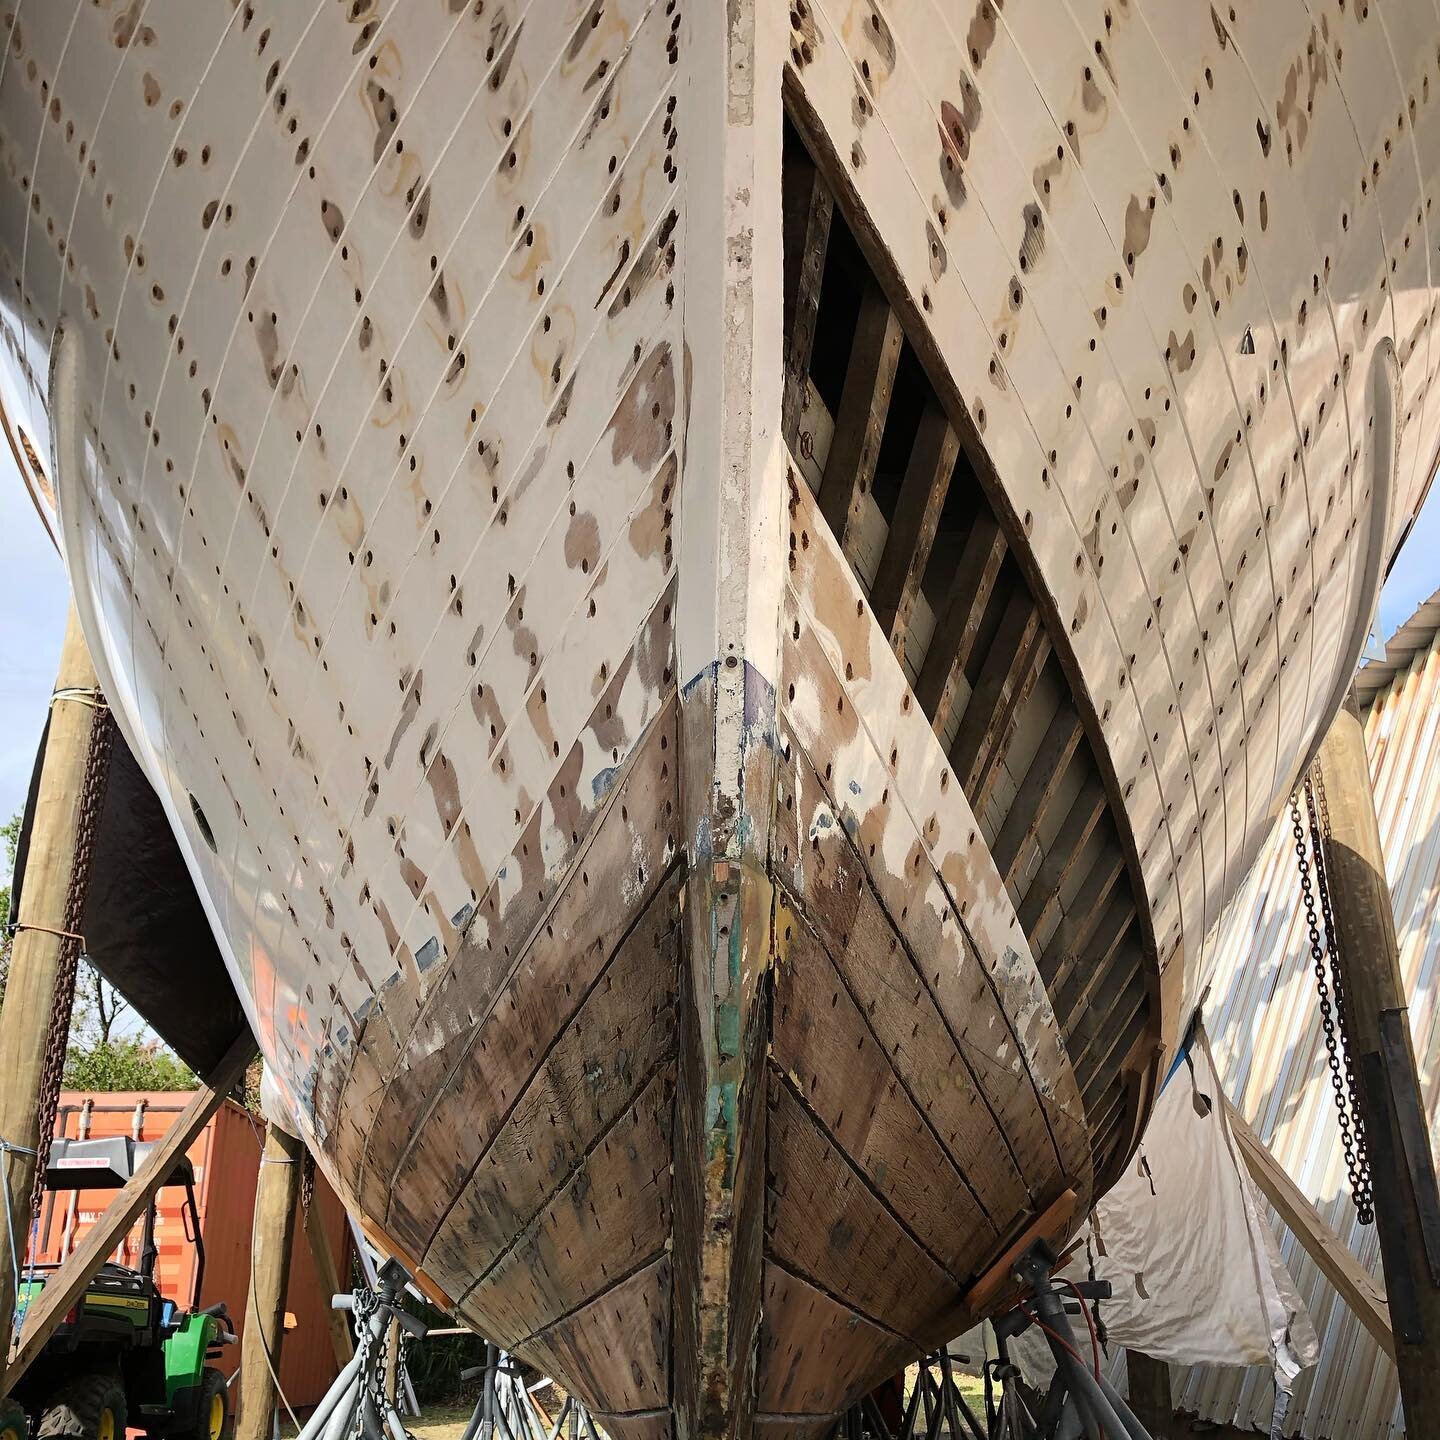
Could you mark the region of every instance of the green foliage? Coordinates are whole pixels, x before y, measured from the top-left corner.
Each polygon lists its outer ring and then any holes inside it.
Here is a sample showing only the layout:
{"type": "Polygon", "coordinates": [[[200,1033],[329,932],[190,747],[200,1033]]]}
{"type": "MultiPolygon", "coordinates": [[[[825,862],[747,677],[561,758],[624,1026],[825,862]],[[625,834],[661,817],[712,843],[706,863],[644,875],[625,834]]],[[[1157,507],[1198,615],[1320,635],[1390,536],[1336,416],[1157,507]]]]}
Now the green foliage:
{"type": "Polygon", "coordinates": [[[64,1076],[65,1087],[80,1090],[105,1091],[151,1090],[156,1091],[181,1091],[195,1089],[199,1083],[193,1072],[169,1050],[157,1041],[135,1036],[96,1040],[92,1045],[83,1047],[72,1044],[67,1054],[64,1076]]]}
{"type": "Polygon", "coordinates": [[[11,938],[9,930],[11,901],[11,881],[22,820],[21,814],[17,813],[0,828],[0,838],[4,838],[5,858],[3,873],[4,884],[0,888],[0,1007],[3,1007],[5,989],[8,975],[11,947],[11,938]]]}

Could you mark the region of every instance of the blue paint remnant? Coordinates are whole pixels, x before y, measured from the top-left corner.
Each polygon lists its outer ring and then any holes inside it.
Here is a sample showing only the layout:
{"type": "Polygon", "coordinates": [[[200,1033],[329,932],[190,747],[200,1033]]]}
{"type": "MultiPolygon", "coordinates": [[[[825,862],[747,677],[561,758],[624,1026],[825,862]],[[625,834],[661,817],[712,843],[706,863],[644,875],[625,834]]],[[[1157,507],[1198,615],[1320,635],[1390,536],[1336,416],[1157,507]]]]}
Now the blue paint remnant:
{"type": "MultiPolygon", "coordinates": [[[[341,1025],[335,1033],[335,1041],[338,1046],[342,1047],[346,1046],[350,1037],[348,1027],[341,1025]]],[[[331,1047],[327,1046],[327,1050],[331,1047]]]]}
{"type": "Polygon", "coordinates": [[[603,769],[597,773],[592,783],[592,797],[595,802],[599,802],[615,785],[619,777],[622,767],[615,765],[603,769]]]}
{"type": "Polygon", "coordinates": [[[851,793],[857,796],[861,794],[861,788],[858,782],[852,777],[848,783],[848,787],[851,793]]]}
{"type": "Polygon", "coordinates": [[[440,950],[438,937],[432,935],[420,948],[416,953],[416,965],[423,974],[439,957],[440,950]]]}
{"type": "Polygon", "coordinates": [[[857,839],[858,833],[858,817],[851,812],[847,812],[843,819],[842,824],[847,835],[853,840],[857,839]]]}
{"type": "Polygon", "coordinates": [[[402,972],[398,967],[383,981],[380,988],[382,992],[386,991],[402,979],[402,972]]]}
{"type": "Polygon", "coordinates": [[[353,1012],[355,1019],[363,1025],[375,1005],[375,998],[372,994],[364,1000],[353,1012]]]}

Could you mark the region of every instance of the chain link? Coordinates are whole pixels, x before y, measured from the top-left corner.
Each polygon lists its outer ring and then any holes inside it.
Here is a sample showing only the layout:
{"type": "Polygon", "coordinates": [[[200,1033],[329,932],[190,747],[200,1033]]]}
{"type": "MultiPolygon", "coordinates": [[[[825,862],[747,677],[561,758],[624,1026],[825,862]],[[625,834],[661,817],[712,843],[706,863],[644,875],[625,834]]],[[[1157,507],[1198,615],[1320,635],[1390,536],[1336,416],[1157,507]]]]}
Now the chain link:
{"type": "Polygon", "coordinates": [[[1303,788],[1309,835],[1301,816],[1299,791],[1291,795],[1292,830],[1329,1070],[1346,1169],[1359,1223],[1369,1225],[1374,1221],[1373,1195],[1362,1118],[1354,1099],[1355,1089],[1343,991],[1342,967],[1335,963],[1335,931],[1324,854],[1329,827],[1322,782],[1318,809],[1311,777],[1307,775],[1303,788]],[[1321,902],[1317,913],[1316,888],[1321,902]],[[1331,963],[1326,965],[1328,943],[1331,963]],[[1342,1067],[1341,1040],[1344,1044],[1342,1067]]]}
{"type": "Polygon", "coordinates": [[[91,725],[76,826],[71,875],[66,902],[64,928],[68,935],[62,939],[37,1098],[38,1134],[37,1154],[30,1199],[32,1226],[38,1221],[45,1192],[45,1179],[66,1058],[81,944],[84,916],[95,837],[109,774],[114,724],[108,710],[96,704],[91,725]]]}

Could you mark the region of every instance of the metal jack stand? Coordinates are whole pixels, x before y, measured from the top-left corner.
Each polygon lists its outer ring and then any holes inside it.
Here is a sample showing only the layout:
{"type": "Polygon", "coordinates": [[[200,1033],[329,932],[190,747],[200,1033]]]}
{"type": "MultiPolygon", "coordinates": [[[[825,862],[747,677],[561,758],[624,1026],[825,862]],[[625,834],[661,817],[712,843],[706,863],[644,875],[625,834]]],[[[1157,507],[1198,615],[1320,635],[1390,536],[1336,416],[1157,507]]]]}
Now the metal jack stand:
{"type": "Polygon", "coordinates": [[[385,1262],[376,1275],[374,1288],[333,1296],[333,1307],[353,1312],[357,1336],[356,1353],[339,1374],[300,1432],[299,1440],[347,1440],[354,1435],[369,1440],[409,1440],[402,1421],[388,1395],[385,1383],[387,1333],[392,1320],[409,1336],[422,1339],[429,1329],[424,1322],[402,1310],[398,1301],[406,1280],[405,1271],[394,1260],[385,1262]]]}
{"type": "Polygon", "coordinates": [[[1000,1354],[992,1372],[1006,1381],[1005,1401],[992,1419],[993,1440],[1069,1440],[1080,1435],[1100,1440],[1151,1440],[1150,1436],[1103,1374],[1096,1375],[1085,1363],[1068,1319],[1071,1313],[1080,1314],[1084,1302],[1110,1298],[1109,1282],[1079,1282],[1072,1289],[1078,1303],[1067,1304],[1064,1291],[1050,1282],[1057,1256],[1044,1242],[1036,1242],[1017,1262],[1013,1274],[1031,1293],[1032,1307],[1024,1301],[994,1324],[1000,1354]],[[1040,1325],[1058,1368],[1036,1416],[1025,1405],[1014,1382],[1019,1374],[1009,1362],[1008,1341],[1034,1324],[1040,1325]]]}
{"type": "Polygon", "coordinates": [[[572,1397],[566,1398],[560,1411],[548,1429],[515,1361],[493,1343],[486,1342],[486,1364],[462,1372],[461,1378],[467,1382],[484,1376],[482,1391],[461,1440],[564,1440],[568,1420],[570,1440],[602,1440],[593,1420],[583,1405],[572,1397]]]}

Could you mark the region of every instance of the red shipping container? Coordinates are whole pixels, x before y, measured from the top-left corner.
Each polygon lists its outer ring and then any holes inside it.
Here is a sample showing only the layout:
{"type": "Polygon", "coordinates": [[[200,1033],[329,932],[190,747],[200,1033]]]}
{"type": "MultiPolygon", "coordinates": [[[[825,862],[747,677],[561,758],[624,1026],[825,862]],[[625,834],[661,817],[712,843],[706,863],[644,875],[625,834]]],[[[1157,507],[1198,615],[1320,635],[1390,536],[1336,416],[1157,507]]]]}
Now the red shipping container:
{"type": "MultiPolygon", "coordinates": [[[[264,1120],[226,1100],[189,1149],[206,1254],[200,1305],[225,1301],[242,1341],[250,1272],[250,1245],[255,1195],[265,1131],[264,1120]]],[[[311,1406],[321,1399],[338,1370],[329,1324],[329,1294],[322,1290],[301,1216],[297,1214],[285,1306],[297,1323],[285,1336],[280,1373],[282,1389],[292,1408],[311,1406]]],[[[99,1138],[123,1135],[150,1142],[161,1137],[192,1096],[187,1092],[66,1092],[61,1091],[55,1133],[60,1138],[99,1138]]],[[[162,1293],[182,1307],[190,1305],[195,1275],[195,1249],[186,1236],[183,1187],[166,1187],[158,1193],[156,1233],[158,1252],[156,1278],[162,1293]]],[[[53,1263],[70,1253],[116,1192],[103,1190],[47,1193],[38,1231],[36,1259],[53,1263]]],[[[329,1239],[342,1287],[349,1286],[351,1249],[347,1222],[337,1197],[317,1170],[311,1206],[329,1239]]],[[[132,1228],[109,1258],[132,1267],[138,1264],[144,1219],[132,1228]]],[[[229,1376],[238,1366],[240,1346],[230,1346],[215,1363],[229,1376]]]]}

